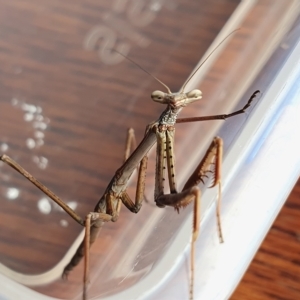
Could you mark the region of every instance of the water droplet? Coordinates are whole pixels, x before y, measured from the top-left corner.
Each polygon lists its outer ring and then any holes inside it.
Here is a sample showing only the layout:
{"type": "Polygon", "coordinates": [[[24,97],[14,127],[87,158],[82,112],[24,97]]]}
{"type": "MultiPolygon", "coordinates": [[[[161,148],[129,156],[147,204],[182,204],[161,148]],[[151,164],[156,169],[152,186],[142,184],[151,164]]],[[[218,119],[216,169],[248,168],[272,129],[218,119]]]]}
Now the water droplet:
{"type": "Polygon", "coordinates": [[[61,220],[60,221],[60,225],[63,227],[67,227],[69,225],[68,221],[67,221],[63,219],[61,220]]]}
{"type": "Polygon", "coordinates": [[[21,106],[22,110],[29,112],[34,114],[35,113],[37,112],[37,108],[36,106],[31,104],[23,103],[21,106]]]}
{"type": "Polygon", "coordinates": [[[33,127],[37,129],[46,130],[47,128],[47,124],[43,122],[34,122],[33,125],[33,127]]]}
{"type": "Polygon", "coordinates": [[[37,205],[40,212],[44,214],[48,214],[50,213],[52,208],[51,209],[51,204],[48,198],[47,198],[44,197],[39,200],[37,205]]]}
{"type": "Polygon", "coordinates": [[[15,188],[8,188],[7,191],[6,195],[8,200],[13,200],[17,199],[20,193],[19,189],[15,188]]]}
{"type": "Polygon", "coordinates": [[[43,139],[45,135],[42,131],[35,131],[34,134],[35,138],[39,139],[43,139]]]}
{"type": "Polygon", "coordinates": [[[26,144],[29,149],[31,149],[35,148],[36,144],[37,143],[33,140],[35,139],[29,138],[26,140],[26,144]]]}
{"type": "Polygon", "coordinates": [[[7,151],[9,147],[8,148],[8,144],[4,143],[1,143],[0,146],[0,151],[2,152],[6,152],[7,151]]]}
{"type": "Polygon", "coordinates": [[[33,120],[34,116],[32,113],[28,113],[24,114],[24,120],[27,122],[29,122],[33,120]]]}
{"type": "Polygon", "coordinates": [[[34,134],[35,138],[39,139],[43,139],[45,135],[44,134],[42,131],[35,131],[34,134]]]}
{"type": "Polygon", "coordinates": [[[78,205],[79,204],[75,201],[70,201],[66,203],[68,204],[68,206],[74,210],[76,210],[76,209],[78,205]]]}

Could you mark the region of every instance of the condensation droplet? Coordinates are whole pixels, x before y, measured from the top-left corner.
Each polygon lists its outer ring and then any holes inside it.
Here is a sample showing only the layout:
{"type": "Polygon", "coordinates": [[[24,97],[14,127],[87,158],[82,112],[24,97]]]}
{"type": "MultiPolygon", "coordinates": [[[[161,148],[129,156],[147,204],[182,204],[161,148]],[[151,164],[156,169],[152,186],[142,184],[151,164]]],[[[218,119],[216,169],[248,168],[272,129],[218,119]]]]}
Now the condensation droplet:
{"type": "Polygon", "coordinates": [[[42,156],[41,158],[40,156],[40,162],[39,166],[43,169],[45,169],[47,167],[48,163],[48,159],[47,158],[42,156]]]}
{"type": "Polygon", "coordinates": [[[9,147],[8,148],[8,144],[4,143],[1,143],[0,146],[0,151],[2,152],[6,152],[7,151],[9,147]]]}
{"type": "Polygon", "coordinates": [[[159,2],[154,2],[151,6],[150,4],[150,8],[151,10],[156,12],[161,10],[162,6],[159,2]]]}
{"type": "Polygon", "coordinates": [[[21,106],[22,110],[29,112],[34,114],[35,113],[37,112],[37,108],[36,106],[31,104],[23,103],[21,106]]]}
{"type": "Polygon", "coordinates": [[[13,200],[17,199],[20,193],[19,189],[15,188],[8,188],[7,191],[6,195],[8,200],[13,200]]]}
{"type": "Polygon", "coordinates": [[[50,213],[52,208],[51,209],[51,204],[49,200],[46,198],[44,197],[39,200],[37,205],[40,212],[44,214],[48,214],[50,213]]]}
{"type": "Polygon", "coordinates": [[[32,113],[28,113],[24,114],[24,120],[27,122],[29,122],[33,120],[34,116],[32,113]]]}
{"type": "Polygon", "coordinates": [[[76,209],[78,205],[79,204],[75,201],[70,201],[66,203],[68,204],[68,206],[74,210],[76,210],[76,209]]]}
{"type": "Polygon", "coordinates": [[[47,124],[43,122],[34,122],[33,125],[33,127],[37,129],[46,130],[47,128],[47,124]]]}
{"type": "Polygon", "coordinates": [[[32,149],[36,147],[36,143],[34,139],[30,138],[29,137],[26,141],[26,144],[29,149],[32,149]]]}
{"type": "Polygon", "coordinates": [[[69,224],[70,223],[66,220],[62,219],[61,221],[60,219],[60,225],[63,227],[67,227],[69,224]]]}
{"type": "Polygon", "coordinates": [[[46,157],[40,156],[42,157],[34,156],[32,158],[34,163],[36,163],[37,164],[39,168],[44,169],[47,167],[48,163],[48,159],[46,157]]]}
{"type": "Polygon", "coordinates": [[[34,134],[35,138],[39,139],[43,139],[45,135],[42,131],[35,131],[34,134]]]}

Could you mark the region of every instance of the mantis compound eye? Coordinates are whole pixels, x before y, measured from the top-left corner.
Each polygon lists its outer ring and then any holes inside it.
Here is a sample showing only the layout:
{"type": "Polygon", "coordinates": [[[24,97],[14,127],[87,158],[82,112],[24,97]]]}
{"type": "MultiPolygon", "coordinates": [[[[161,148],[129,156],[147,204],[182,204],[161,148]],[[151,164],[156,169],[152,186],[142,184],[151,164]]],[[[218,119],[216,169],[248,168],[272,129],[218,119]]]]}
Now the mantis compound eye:
{"type": "Polygon", "coordinates": [[[190,99],[198,100],[202,98],[202,92],[200,90],[196,89],[193,90],[187,93],[187,97],[190,99]]]}
{"type": "Polygon", "coordinates": [[[152,100],[156,102],[162,103],[166,103],[165,98],[165,93],[161,91],[154,91],[151,95],[152,100]]]}

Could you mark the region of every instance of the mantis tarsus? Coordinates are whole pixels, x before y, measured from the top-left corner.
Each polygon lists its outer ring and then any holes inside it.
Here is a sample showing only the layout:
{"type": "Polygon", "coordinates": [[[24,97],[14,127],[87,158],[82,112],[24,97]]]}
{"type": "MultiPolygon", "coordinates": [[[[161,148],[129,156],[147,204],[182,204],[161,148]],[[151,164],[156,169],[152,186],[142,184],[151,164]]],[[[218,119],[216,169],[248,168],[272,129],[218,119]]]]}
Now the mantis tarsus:
{"type": "MultiPolygon", "coordinates": [[[[87,293],[89,257],[89,248],[96,238],[104,222],[117,221],[122,203],[134,214],[140,211],[144,197],[145,180],[149,150],[157,143],[156,166],[154,201],[158,207],[173,206],[179,213],[179,209],[188,205],[194,200],[193,223],[193,230],[191,246],[191,264],[190,299],[193,299],[194,263],[194,254],[195,242],[199,232],[200,190],[197,185],[207,177],[208,173],[213,173],[213,182],[211,187],[219,185],[219,194],[217,208],[217,216],[220,241],[223,241],[220,222],[221,169],[222,151],[222,139],[218,137],[214,138],[204,157],[184,186],[182,192],[177,192],[176,183],[174,146],[175,124],[180,123],[211,120],[223,120],[245,112],[259,91],[255,91],[243,108],[230,114],[225,114],[181,119],[177,117],[182,108],[202,98],[202,94],[200,90],[195,89],[185,94],[184,89],[188,81],[201,66],[201,64],[184,85],[180,92],[172,93],[168,87],[156,78],[162,84],[166,87],[167,93],[156,91],[151,95],[153,101],[167,105],[167,107],[156,121],[148,125],[143,139],[130,156],[126,150],[125,161],[116,172],[96,206],[93,212],[89,213],[85,218],[81,217],[57,196],[8,156],[3,154],[0,159],[25,177],[61,207],[76,221],[85,228],[85,238],[70,262],[64,269],[64,278],[77,265],[84,255],[85,259],[83,299],[87,299],[87,293]],[[126,191],[129,178],[137,167],[139,167],[137,186],[135,200],[132,201],[126,191]],[[168,172],[170,194],[164,194],[164,172],[166,168],[168,172]]],[[[127,141],[127,151],[133,143],[134,137],[133,130],[129,130],[127,141]]]]}

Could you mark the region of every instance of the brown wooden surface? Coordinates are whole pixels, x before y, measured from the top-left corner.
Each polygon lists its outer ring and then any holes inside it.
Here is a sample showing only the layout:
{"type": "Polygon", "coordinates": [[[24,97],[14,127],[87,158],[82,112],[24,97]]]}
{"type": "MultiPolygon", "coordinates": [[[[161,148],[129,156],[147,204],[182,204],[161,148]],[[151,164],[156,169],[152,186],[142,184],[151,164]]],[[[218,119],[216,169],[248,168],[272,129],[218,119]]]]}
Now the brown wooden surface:
{"type": "Polygon", "coordinates": [[[231,300],[294,300],[299,299],[300,291],[300,179],[298,181],[279,215],[256,255],[247,272],[231,298],[231,300]]]}

